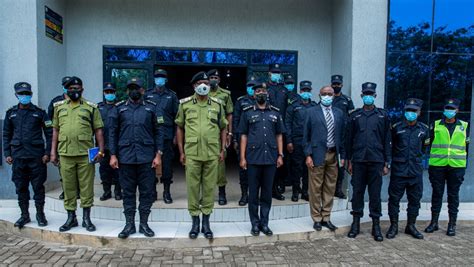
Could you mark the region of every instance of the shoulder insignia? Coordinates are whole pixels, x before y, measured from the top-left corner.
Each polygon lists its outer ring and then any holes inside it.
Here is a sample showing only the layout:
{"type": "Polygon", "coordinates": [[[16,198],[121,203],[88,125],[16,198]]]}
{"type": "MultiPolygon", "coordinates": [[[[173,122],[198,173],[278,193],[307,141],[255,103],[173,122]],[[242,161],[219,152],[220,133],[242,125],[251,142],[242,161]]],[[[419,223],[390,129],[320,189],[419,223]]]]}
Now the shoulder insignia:
{"type": "Polygon", "coordinates": [[[221,88],[223,92],[230,95],[231,93],[229,90],[221,88]]]}
{"type": "Polygon", "coordinates": [[[67,102],[65,101],[67,100],[64,100],[56,102],[52,105],[55,107],[59,106],[67,102]]]}
{"type": "Polygon", "coordinates": [[[145,99],[145,102],[151,104],[155,106],[157,105],[156,102],[155,102],[151,100],[147,99],[146,101],[145,99]]]}
{"type": "Polygon", "coordinates": [[[393,124],[392,123],[392,128],[394,128],[400,125],[401,124],[400,120],[399,122],[397,122],[393,124]]]}
{"type": "Polygon", "coordinates": [[[278,112],[280,112],[280,109],[274,106],[270,105],[270,109],[274,110],[278,112]]]}
{"type": "Polygon", "coordinates": [[[211,100],[219,104],[223,105],[224,104],[223,101],[215,97],[209,97],[211,100]]]}
{"type": "Polygon", "coordinates": [[[177,95],[176,92],[170,89],[168,89],[168,93],[169,92],[172,94],[177,95]]]}
{"type": "Polygon", "coordinates": [[[428,125],[422,122],[419,122],[421,126],[422,126],[428,129],[430,127],[428,125]]]}
{"type": "Polygon", "coordinates": [[[163,124],[164,122],[164,117],[163,116],[159,116],[158,118],[157,116],[157,123],[159,124],[163,124]]]}
{"type": "Polygon", "coordinates": [[[45,127],[48,128],[52,127],[52,121],[50,120],[48,120],[44,122],[45,127]]]}
{"type": "Polygon", "coordinates": [[[245,95],[241,96],[236,99],[239,101],[243,99],[244,99],[245,95]]]}
{"type": "Polygon", "coordinates": [[[89,101],[85,101],[85,103],[94,108],[97,108],[97,104],[94,103],[89,101]]]}
{"type": "Polygon", "coordinates": [[[183,104],[192,100],[192,99],[191,95],[190,97],[187,97],[179,100],[179,103],[182,104],[183,104]]]}
{"type": "Polygon", "coordinates": [[[246,111],[250,109],[254,107],[250,105],[245,107],[241,110],[246,111]]]}
{"type": "Polygon", "coordinates": [[[120,101],[116,103],[115,102],[115,106],[119,106],[125,103],[127,101],[124,100],[122,100],[120,101]]]}

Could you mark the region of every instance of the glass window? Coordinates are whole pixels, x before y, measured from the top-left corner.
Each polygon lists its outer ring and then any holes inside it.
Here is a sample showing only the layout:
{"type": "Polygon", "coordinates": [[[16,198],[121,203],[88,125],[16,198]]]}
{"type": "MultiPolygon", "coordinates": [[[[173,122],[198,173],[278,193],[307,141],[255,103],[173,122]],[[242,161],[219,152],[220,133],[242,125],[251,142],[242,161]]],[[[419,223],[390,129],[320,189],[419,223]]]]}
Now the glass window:
{"type": "Polygon", "coordinates": [[[191,62],[191,60],[190,51],[184,50],[173,50],[169,49],[171,50],[157,50],[156,55],[156,60],[162,62],[191,62]]]}
{"type": "Polygon", "coordinates": [[[284,53],[262,52],[253,52],[251,55],[251,63],[254,64],[260,64],[267,65],[276,63],[284,65],[292,65],[296,64],[296,55],[293,53],[284,53]]]}
{"type": "Polygon", "coordinates": [[[408,51],[412,52],[419,51],[431,52],[432,18],[433,0],[390,0],[390,18],[388,28],[388,36],[389,40],[388,47],[388,51],[408,51]]]}
{"type": "Polygon", "coordinates": [[[434,30],[435,28],[434,41],[434,51],[439,52],[464,53],[474,53],[474,1],[470,0],[436,0],[435,3],[434,30]]]}
{"type": "Polygon", "coordinates": [[[106,61],[140,61],[138,62],[146,61],[151,59],[151,50],[147,49],[124,48],[106,48],[104,49],[106,61]]]}
{"type": "Polygon", "coordinates": [[[116,83],[117,91],[116,93],[119,100],[124,100],[128,98],[126,92],[126,85],[128,80],[135,77],[141,78],[144,84],[143,88],[148,89],[148,71],[144,69],[124,68],[113,68],[111,71],[111,76],[112,82],[116,83]]]}
{"type": "Polygon", "coordinates": [[[212,51],[205,51],[203,52],[204,56],[204,62],[209,64],[213,63],[224,64],[246,64],[247,62],[247,54],[246,52],[242,52],[212,51]]]}

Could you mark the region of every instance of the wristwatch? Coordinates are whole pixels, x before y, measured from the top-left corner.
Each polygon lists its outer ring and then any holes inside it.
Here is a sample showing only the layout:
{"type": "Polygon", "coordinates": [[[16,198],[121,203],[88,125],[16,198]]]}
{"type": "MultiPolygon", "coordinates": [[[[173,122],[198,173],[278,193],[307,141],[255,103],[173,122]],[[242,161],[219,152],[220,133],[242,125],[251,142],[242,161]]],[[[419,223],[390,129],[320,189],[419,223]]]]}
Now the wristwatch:
{"type": "Polygon", "coordinates": [[[99,151],[98,154],[99,155],[102,157],[106,156],[105,155],[105,153],[101,151],[99,151]]]}

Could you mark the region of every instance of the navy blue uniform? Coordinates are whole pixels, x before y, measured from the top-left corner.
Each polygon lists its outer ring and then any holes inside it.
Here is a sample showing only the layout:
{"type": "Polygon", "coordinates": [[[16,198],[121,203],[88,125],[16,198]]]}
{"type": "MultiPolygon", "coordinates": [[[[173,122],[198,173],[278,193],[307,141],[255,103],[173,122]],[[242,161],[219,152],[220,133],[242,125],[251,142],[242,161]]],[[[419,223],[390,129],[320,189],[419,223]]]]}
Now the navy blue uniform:
{"type": "Polygon", "coordinates": [[[382,176],[384,165],[391,163],[391,140],[390,123],[388,115],[386,111],[375,107],[373,110],[367,111],[363,109],[358,109],[351,113],[349,120],[347,139],[347,152],[348,158],[352,163],[352,171],[353,173],[351,183],[353,187],[352,208],[351,214],[358,218],[363,216],[365,190],[368,186],[370,216],[378,219],[381,215],[381,201],[380,196],[382,184],[382,176]]]}
{"type": "Polygon", "coordinates": [[[268,222],[272,199],[272,186],[275,173],[278,154],[276,134],[284,134],[285,130],[281,114],[272,106],[268,106],[264,109],[260,109],[255,105],[252,107],[248,107],[242,116],[239,125],[239,132],[243,135],[247,135],[246,159],[247,163],[247,171],[249,186],[249,214],[252,225],[259,226],[267,226],[268,222]],[[259,205],[260,207],[260,217],[259,214],[259,205]]]}
{"type": "Polygon", "coordinates": [[[111,168],[109,163],[110,161],[110,157],[109,130],[112,123],[111,119],[109,115],[116,105],[112,104],[108,104],[105,102],[98,103],[98,108],[100,112],[104,125],[103,132],[105,148],[104,152],[105,154],[104,158],[101,160],[99,168],[100,177],[103,185],[109,188],[113,183],[116,187],[114,191],[118,192],[121,190],[117,186],[120,187],[118,175],[118,170],[111,168]]]}
{"type": "Polygon", "coordinates": [[[156,103],[146,100],[137,104],[127,101],[120,101],[110,113],[111,125],[109,135],[109,142],[111,154],[118,156],[119,166],[119,178],[123,191],[123,202],[125,215],[134,215],[136,210],[136,191],[138,186],[139,194],[139,213],[145,215],[149,214],[154,199],[154,186],[155,174],[154,170],[151,166],[153,160],[158,152],[162,150],[162,144],[163,138],[161,129],[157,121],[156,110],[156,103]]]}
{"type": "Polygon", "coordinates": [[[419,212],[421,198],[423,191],[423,182],[422,178],[423,172],[422,160],[423,154],[423,150],[427,140],[429,141],[429,133],[428,126],[420,122],[416,122],[413,126],[408,125],[407,121],[403,120],[394,124],[391,131],[392,135],[392,158],[390,182],[388,190],[389,195],[388,206],[389,217],[398,218],[399,210],[399,203],[406,189],[408,204],[407,211],[408,217],[417,217],[419,212]]]}
{"type": "Polygon", "coordinates": [[[27,206],[30,198],[29,189],[30,182],[34,192],[34,198],[36,206],[44,206],[45,200],[45,192],[44,183],[47,178],[47,170],[46,165],[41,161],[44,155],[50,155],[51,148],[52,128],[52,124],[46,112],[33,104],[29,104],[26,109],[20,109],[19,105],[15,105],[6,112],[3,129],[3,143],[4,157],[13,157],[12,176],[12,180],[16,187],[16,191],[20,207],[27,206]],[[42,137],[44,133],[46,140],[42,137]]]}

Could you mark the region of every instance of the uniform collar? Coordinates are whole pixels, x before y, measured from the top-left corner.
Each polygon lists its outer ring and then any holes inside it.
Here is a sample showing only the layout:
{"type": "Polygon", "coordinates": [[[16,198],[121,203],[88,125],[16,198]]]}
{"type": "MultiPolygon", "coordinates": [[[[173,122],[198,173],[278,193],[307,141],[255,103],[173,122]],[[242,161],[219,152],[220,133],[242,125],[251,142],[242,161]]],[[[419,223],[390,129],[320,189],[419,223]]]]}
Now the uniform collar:
{"type": "MultiPolygon", "coordinates": [[[[267,103],[266,102],[265,108],[262,110],[270,110],[270,105],[267,103]]],[[[255,110],[253,111],[260,110],[261,110],[256,103],[253,108],[255,110]]]]}
{"type": "MultiPolygon", "coordinates": [[[[24,110],[35,110],[35,109],[34,105],[35,104],[31,103],[28,105],[28,108],[24,110]]],[[[14,109],[17,110],[21,110],[20,105],[18,102],[17,106],[16,104],[14,109]]]]}
{"type": "MultiPolygon", "coordinates": [[[[453,124],[456,125],[461,125],[461,123],[459,119],[457,117],[455,121],[453,124]]],[[[447,125],[447,123],[446,123],[444,118],[442,118],[440,124],[443,125],[447,125]]]]}
{"type": "MultiPolygon", "coordinates": [[[[201,102],[198,99],[198,97],[196,93],[193,95],[192,102],[193,100],[193,104],[198,104],[201,102]]],[[[209,96],[207,96],[207,104],[210,105],[211,105],[211,100],[209,96]]]]}
{"type": "Polygon", "coordinates": [[[134,103],[128,99],[127,100],[125,104],[126,105],[128,106],[129,104],[134,105],[144,105],[146,104],[143,98],[143,96],[140,101],[138,103],[134,103]]]}

